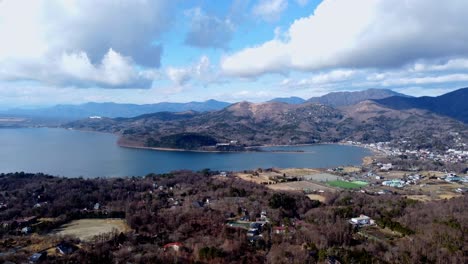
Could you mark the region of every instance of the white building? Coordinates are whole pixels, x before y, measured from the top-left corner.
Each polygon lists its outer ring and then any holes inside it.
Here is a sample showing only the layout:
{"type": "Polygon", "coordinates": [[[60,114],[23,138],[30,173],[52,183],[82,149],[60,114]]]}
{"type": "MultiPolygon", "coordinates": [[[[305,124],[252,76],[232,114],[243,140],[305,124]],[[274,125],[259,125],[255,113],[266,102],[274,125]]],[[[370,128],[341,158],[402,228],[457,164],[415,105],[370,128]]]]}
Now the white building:
{"type": "Polygon", "coordinates": [[[354,225],[364,226],[365,225],[372,225],[376,222],[369,217],[361,214],[359,217],[351,218],[349,222],[354,225]]]}

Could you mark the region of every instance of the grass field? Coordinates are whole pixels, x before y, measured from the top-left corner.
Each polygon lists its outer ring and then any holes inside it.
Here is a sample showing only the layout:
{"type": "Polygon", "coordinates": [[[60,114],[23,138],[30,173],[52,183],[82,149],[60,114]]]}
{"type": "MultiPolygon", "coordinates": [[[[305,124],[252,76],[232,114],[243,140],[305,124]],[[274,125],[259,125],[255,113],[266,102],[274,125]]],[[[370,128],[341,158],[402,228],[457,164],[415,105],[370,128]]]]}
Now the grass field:
{"type": "Polygon", "coordinates": [[[54,235],[64,236],[68,235],[76,237],[83,241],[87,241],[91,240],[94,236],[112,232],[115,228],[119,232],[125,232],[129,230],[129,228],[126,223],[124,219],[83,219],[79,220],[76,220],[66,224],[54,231],[54,235]]]}
{"type": "Polygon", "coordinates": [[[327,183],[331,186],[347,189],[354,189],[362,187],[366,185],[367,185],[367,183],[359,181],[351,182],[350,182],[338,180],[334,181],[331,181],[327,183]]]}

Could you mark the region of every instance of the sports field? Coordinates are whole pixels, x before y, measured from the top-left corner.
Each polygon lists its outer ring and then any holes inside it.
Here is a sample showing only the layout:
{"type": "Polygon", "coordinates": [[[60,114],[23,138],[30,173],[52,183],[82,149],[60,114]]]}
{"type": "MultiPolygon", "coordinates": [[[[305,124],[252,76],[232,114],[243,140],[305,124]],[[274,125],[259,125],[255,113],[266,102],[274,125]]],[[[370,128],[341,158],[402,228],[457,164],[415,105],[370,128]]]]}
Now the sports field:
{"type": "Polygon", "coordinates": [[[347,189],[353,189],[360,188],[367,185],[367,183],[366,182],[358,181],[350,182],[338,180],[334,181],[331,181],[327,183],[331,186],[347,189]]]}

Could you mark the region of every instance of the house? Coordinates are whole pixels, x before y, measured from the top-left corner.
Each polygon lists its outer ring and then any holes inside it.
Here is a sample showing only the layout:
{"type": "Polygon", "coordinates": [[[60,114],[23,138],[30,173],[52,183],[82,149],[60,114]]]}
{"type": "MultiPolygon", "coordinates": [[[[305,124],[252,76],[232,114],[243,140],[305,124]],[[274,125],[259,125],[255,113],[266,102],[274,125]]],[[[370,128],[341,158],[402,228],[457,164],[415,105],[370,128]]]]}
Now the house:
{"type": "Polygon", "coordinates": [[[220,172],[220,176],[225,177],[227,177],[227,173],[225,171],[221,171],[223,172],[220,172]]]}
{"type": "Polygon", "coordinates": [[[448,175],[445,179],[446,182],[459,182],[463,179],[461,177],[454,175],[452,176],[451,174],[449,177],[448,175]]]}
{"type": "Polygon", "coordinates": [[[392,194],[392,192],[387,190],[379,190],[377,193],[377,194],[382,195],[388,194],[392,194]]]}
{"type": "Polygon", "coordinates": [[[455,191],[459,193],[462,193],[463,194],[468,192],[468,188],[462,187],[461,188],[457,188],[455,191]]]}
{"type": "Polygon", "coordinates": [[[349,222],[354,225],[360,226],[371,225],[372,225],[376,222],[369,217],[361,214],[359,217],[351,218],[349,222]]]}
{"type": "Polygon", "coordinates": [[[31,234],[32,228],[28,226],[27,227],[23,227],[21,230],[21,233],[25,235],[29,234],[30,232],[31,234]]]}
{"type": "Polygon", "coordinates": [[[278,234],[285,234],[287,231],[287,227],[283,226],[275,226],[277,227],[273,227],[273,233],[278,234]]]}
{"type": "Polygon", "coordinates": [[[380,170],[387,171],[392,169],[393,167],[394,166],[390,163],[386,163],[388,164],[382,164],[381,168],[380,169],[380,170]]]}
{"type": "Polygon", "coordinates": [[[29,259],[29,263],[40,263],[46,260],[47,256],[47,252],[43,251],[44,252],[39,252],[32,255],[29,259]]]}
{"type": "Polygon", "coordinates": [[[179,251],[183,246],[183,244],[179,242],[172,242],[174,243],[169,243],[163,246],[165,247],[163,247],[164,251],[165,251],[169,249],[173,249],[175,251],[179,251]]]}
{"type": "Polygon", "coordinates": [[[70,243],[63,242],[59,244],[58,244],[56,248],[57,253],[64,255],[72,254],[74,252],[78,249],[78,247],[70,243]]]}
{"type": "Polygon", "coordinates": [[[257,236],[261,233],[260,232],[258,229],[250,228],[247,233],[248,238],[249,237],[257,236]]]}
{"type": "Polygon", "coordinates": [[[268,220],[267,216],[266,211],[262,211],[260,217],[261,220],[263,221],[267,221],[268,220]]]}
{"type": "Polygon", "coordinates": [[[94,210],[99,210],[100,208],[100,204],[99,203],[95,203],[94,208],[93,206],[94,210]]]}
{"type": "Polygon", "coordinates": [[[394,180],[383,181],[382,184],[382,185],[392,187],[400,188],[404,187],[405,183],[404,181],[396,179],[392,179],[394,180]]]}

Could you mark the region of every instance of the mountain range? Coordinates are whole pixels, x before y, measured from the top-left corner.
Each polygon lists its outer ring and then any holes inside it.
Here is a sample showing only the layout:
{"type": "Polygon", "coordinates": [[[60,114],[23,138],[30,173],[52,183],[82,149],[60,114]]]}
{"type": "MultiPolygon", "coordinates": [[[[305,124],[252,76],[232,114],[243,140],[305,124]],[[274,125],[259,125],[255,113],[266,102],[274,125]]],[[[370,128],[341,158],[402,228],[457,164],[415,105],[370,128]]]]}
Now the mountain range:
{"type": "MultiPolygon", "coordinates": [[[[144,115],[131,118],[116,118],[87,119],[69,123],[64,127],[85,130],[90,130],[115,133],[120,135],[120,145],[129,146],[192,149],[204,149],[217,143],[235,142],[235,146],[247,147],[263,145],[301,144],[325,142],[336,142],[344,140],[352,140],[364,142],[373,142],[397,140],[404,140],[418,146],[432,147],[437,146],[444,148],[451,139],[446,131],[458,132],[465,140],[468,136],[467,126],[463,123],[430,110],[441,108],[433,105],[430,109],[418,106],[400,107],[382,105],[378,100],[365,100],[355,104],[336,107],[314,102],[307,102],[300,104],[291,104],[275,102],[257,103],[242,102],[233,104],[220,110],[200,113],[192,111],[177,113],[164,112],[144,115]]],[[[456,96],[448,94],[441,98],[449,98],[453,106],[452,112],[457,112],[458,107],[463,109],[467,88],[454,92],[456,96]]]]}
{"type": "Polygon", "coordinates": [[[11,109],[0,114],[11,116],[56,118],[72,120],[86,118],[92,116],[100,116],[113,118],[118,117],[132,117],[150,113],[166,111],[172,112],[195,111],[201,112],[218,110],[230,105],[230,103],[213,100],[208,100],[203,102],[173,103],[169,102],[165,102],[153,104],[145,104],[141,105],[135,104],[103,103],[94,103],[94,102],[77,105],[59,105],[47,108],[31,109],[11,109]]]}
{"type": "MultiPolygon", "coordinates": [[[[220,110],[230,105],[231,103],[213,100],[208,100],[203,102],[174,103],[166,102],[151,104],[145,104],[141,105],[133,104],[105,103],[88,103],[76,105],[59,105],[45,108],[29,109],[13,109],[6,111],[0,112],[0,115],[7,116],[41,118],[55,118],[69,120],[73,120],[85,118],[91,116],[98,116],[114,118],[117,117],[132,117],[152,113],[165,111],[172,112],[194,111],[201,112],[220,110]]],[[[301,104],[307,102],[313,102],[335,107],[351,105],[367,100],[374,99],[380,99],[393,96],[407,96],[390,90],[380,89],[369,89],[369,90],[349,92],[335,92],[319,97],[313,97],[307,100],[299,97],[293,97],[275,98],[267,102],[279,102],[291,104],[301,104]]]]}

